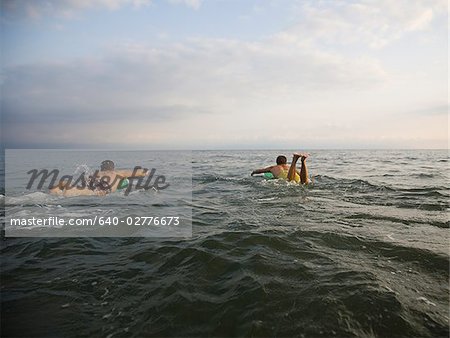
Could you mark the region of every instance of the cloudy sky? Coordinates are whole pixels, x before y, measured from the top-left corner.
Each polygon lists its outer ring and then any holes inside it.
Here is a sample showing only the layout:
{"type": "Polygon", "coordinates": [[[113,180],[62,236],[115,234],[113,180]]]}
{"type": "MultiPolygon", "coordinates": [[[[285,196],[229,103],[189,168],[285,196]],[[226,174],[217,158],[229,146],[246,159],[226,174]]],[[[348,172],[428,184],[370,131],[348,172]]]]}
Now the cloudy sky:
{"type": "Polygon", "coordinates": [[[41,0],[1,0],[1,92],[2,136],[5,147],[182,149],[349,148],[448,148],[448,0],[351,0],[345,1],[297,0],[41,0]]]}

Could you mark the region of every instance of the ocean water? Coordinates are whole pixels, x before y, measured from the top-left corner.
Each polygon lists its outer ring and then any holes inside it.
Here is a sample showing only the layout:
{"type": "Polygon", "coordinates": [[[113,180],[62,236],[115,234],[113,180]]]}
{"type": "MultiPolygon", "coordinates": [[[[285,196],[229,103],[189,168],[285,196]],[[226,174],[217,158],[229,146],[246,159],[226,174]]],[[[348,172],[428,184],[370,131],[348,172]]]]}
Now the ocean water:
{"type": "MultiPolygon", "coordinates": [[[[192,153],[192,200],[188,202],[192,209],[192,238],[3,238],[1,242],[1,336],[92,337],[202,336],[295,337],[449,337],[449,158],[447,150],[373,151],[313,150],[307,162],[312,183],[305,187],[281,181],[249,176],[253,169],[271,164],[279,153],[289,154],[293,151],[200,151],[192,153]]],[[[20,206],[46,208],[53,201],[43,193],[16,195],[11,207],[19,213],[20,206]]],[[[136,213],[145,214],[144,202],[152,197],[146,193],[135,195],[136,213]]],[[[105,210],[97,197],[84,197],[81,206],[105,210]]],[[[59,205],[62,213],[81,207],[78,199],[71,199],[59,205]]],[[[123,196],[115,196],[113,201],[127,208],[130,200],[123,196]]]]}

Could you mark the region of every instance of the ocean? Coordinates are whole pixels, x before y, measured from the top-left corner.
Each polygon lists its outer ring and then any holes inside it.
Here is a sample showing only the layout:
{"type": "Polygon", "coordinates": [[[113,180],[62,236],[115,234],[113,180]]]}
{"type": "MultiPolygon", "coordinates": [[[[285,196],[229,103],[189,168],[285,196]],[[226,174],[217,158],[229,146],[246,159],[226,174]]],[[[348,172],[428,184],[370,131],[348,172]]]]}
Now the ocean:
{"type": "MultiPolygon", "coordinates": [[[[21,238],[1,237],[1,337],[7,337],[315,337],[449,337],[449,158],[447,150],[311,150],[307,161],[311,183],[307,186],[249,176],[252,170],[272,164],[278,154],[290,155],[293,151],[257,150],[253,151],[189,151],[193,193],[182,201],[192,214],[192,236],[176,237],[105,237],[21,238]]],[[[145,216],[149,208],[166,210],[167,204],[157,202],[154,191],[101,197],[91,196],[64,198],[50,196],[44,192],[32,192],[16,189],[1,200],[13,214],[21,215],[28,210],[45,210],[54,214],[79,215],[92,212],[107,215],[128,213],[145,216]]],[[[131,164],[128,152],[111,152],[109,156],[119,162],[131,164]]],[[[65,163],[74,158],[73,152],[65,152],[57,158],[65,163]]],[[[138,154],[144,165],[150,156],[144,151],[138,154]]],[[[47,166],[49,159],[40,156],[38,166],[47,166]]],[[[176,165],[180,155],[168,152],[176,165]]],[[[90,161],[99,160],[93,154],[90,161]]]]}

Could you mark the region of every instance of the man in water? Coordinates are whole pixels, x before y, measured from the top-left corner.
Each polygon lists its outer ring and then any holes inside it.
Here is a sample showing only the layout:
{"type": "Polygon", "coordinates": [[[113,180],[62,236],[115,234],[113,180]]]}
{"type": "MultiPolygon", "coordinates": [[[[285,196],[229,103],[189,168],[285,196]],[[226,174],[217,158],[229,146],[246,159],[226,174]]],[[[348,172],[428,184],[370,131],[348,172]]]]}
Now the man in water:
{"type": "Polygon", "coordinates": [[[120,187],[125,188],[128,182],[128,178],[141,177],[145,176],[148,170],[149,169],[121,170],[116,170],[114,162],[110,160],[104,160],[100,166],[100,171],[96,171],[93,176],[89,176],[88,180],[81,187],[77,186],[70,186],[70,183],[61,181],[54,187],[49,190],[49,193],[69,197],[67,196],[72,196],[89,195],[102,196],[115,191],[120,187]]]}
{"type": "Polygon", "coordinates": [[[260,169],[255,170],[251,173],[252,177],[254,174],[271,173],[276,178],[280,178],[285,179],[289,181],[294,181],[298,183],[307,184],[309,183],[308,176],[307,167],[305,161],[309,154],[302,154],[294,153],[292,161],[289,167],[287,163],[287,159],[285,155],[281,155],[276,158],[276,165],[260,169]],[[299,158],[301,159],[301,163],[302,165],[300,171],[296,170],[296,165],[299,158]]]}

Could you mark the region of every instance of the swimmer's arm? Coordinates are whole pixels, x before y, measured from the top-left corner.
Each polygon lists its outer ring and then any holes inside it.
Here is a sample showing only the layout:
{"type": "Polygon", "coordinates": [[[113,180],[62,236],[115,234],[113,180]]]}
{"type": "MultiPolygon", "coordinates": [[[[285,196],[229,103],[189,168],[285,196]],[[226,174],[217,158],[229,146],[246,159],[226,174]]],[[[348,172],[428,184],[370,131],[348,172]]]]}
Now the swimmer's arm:
{"type": "Polygon", "coordinates": [[[255,170],[251,173],[251,177],[252,176],[256,174],[262,174],[264,173],[271,172],[271,171],[273,167],[274,166],[269,166],[271,167],[268,167],[260,169],[255,170]]]}
{"type": "Polygon", "coordinates": [[[59,194],[60,195],[65,197],[80,196],[102,196],[106,195],[106,191],[91,190],[91,189],[86,188],[82,189],[72,188],[70,189],[66,189],[59,194]]]}

